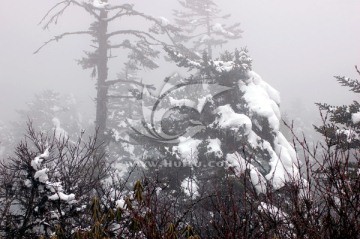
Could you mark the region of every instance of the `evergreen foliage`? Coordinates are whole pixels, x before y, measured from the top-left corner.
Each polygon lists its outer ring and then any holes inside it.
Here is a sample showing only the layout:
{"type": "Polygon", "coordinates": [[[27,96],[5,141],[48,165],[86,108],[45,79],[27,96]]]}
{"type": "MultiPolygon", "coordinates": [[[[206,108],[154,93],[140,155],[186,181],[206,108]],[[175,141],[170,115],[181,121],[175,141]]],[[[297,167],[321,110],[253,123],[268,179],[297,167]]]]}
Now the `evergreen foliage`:
{"type": "Polygon", "coordinates": [[[208,192],[208,186],[214,183],[220,185],[224,182],[218,178],[224,179],[229,175],[238,175],[249,169],[251,173],[253,182],[260,192],[265,192],[268,186],[278,188],[282,186],[290,175],[296,177],[298,172],[295,166],[296,158],[294,150],[279,131],[280,117],[278,93],[252,71],[252,61],[246,49],[237,50],[233,53],[225,52],[218,60],[211,60],[205,51],[201,61],[193,61],[180,53],[167,48],[168,53],[178,65],[188,68],[197,68],[197,73],[187,78],[182,79],[175,75],[169,78],[166,83],[174,85],[160,97],[152,109],[151,120],[139,123],[134,129],[145,139],[151,154],[145,153],[144,161],[150,172],[157,174],[169,183],[171,189],[175,189],[175,194],[179,193],[179,187],[186,194],[196,197],[208,192]],[[155,117],[158,112],[166,112],[159,120],[155,117]]]}
{"type": "MultiPolygon", "coordinates": [[[[325,103],[317,103],[318,106],[323,115],[324,125],[320,126],[315,126],[315,129],[324,136],[325,136],[327,144],[331,146],[336,145],[336,147],[344,148],[345,149],[350,148],[357,149],[360,142],[359,134],[360,132],[360,121],[359,117],[360,105],[358,101],[354,100],[352,104],[348,105],[337,106],[333,106],[325,103]]],[[[355,93],[360,93],[359,88],[360,82],[356,79],[351,79],[347,77],[341,76],[335,76],[338,82],[343,86],[349,87],[349,90],[355,93]]],[[[360,71],[356,68],[357,73],[360,75],[360,71]]]]}
{"type": "Polygon", "coordinates": [[[324,238],[358,238],[360,234],[359,214],[360,192],[359,163],[355,168],[344,167],[344,162],[349,162],[349,151],[333,148],[319,148],[312,155],[305,142],[295,138],[306,153],[303,171],[308,172],[300,178],[292,178],[279,190],[270,190],[263,194],[259,194],[251,178],[251,171],[247,170],[242,174],[228,177],[218,176],[218,183],[207,184],[207,194],[194,197],[190,195],[174,195],[166,182],[162,182],[160,178],[146,177],[137,181],[128,189],[123,181],[117,179],[109,168],[97,167],[105,165],[94,159],[94,139],[84,144],[56,140],[37,133],[29,127],[28,141],[20,143],[16,149],[16,157],[4,162],[0,165],[0,237],[5,238],[26,238],[79,239],[132,238],[136,239],[177,238],[181,239],[208,238],[324,238]],[[97,175],[108,175],[107,181],[92,176],[95,169],[97,175]],[[98,174],[99,170],[106,174],[98,174]]]}
{"type": "MultiPolygon", "coordinates": [[[[178,41],[185,43],[191,42],[188,47],[193,51],[200,53],[206,50],[209,56],[212,57],[212,52],[214,47],[225,45],[230,40],[240,39],[242,31],[239,28],[239,22],[228,26],[218,22],[229,19],[230,15],[231,14],[221,15],[221,11],[214,0],[180,0],[178,1],[184,10],[174,10],[175,23],[182,29],[184,30],[184,34],[178,36],[178,41]]],[[[197,56],[195,53],[192,58],[197,56]]],[[[189,58],[192,55],[187,54],[189,58]]]]}
{"type": "Polygon", "coordinates": [[[145,14],[136,10],[133,5],[126,3],[118,5],[112,5],[107,1],[95,0],[91,2],[72,0],[59,2],[45,14],[41,22],[44,29],[57,22],[58,18],[71,6],[79,7],[92,17],[94,18],[94,22],[90,24],[89,29],[72,32],[66,32],[56,36],[44,43],[35,53],[39,52],[42,48],[50,43],[63,39],[65,37],[77,35],[89,35],[92,39],[92,45],[95,49],[89,52],[85,52],[85,56],[77,62],[85,69],[92,69],[92,77],[96,78],[96,88],[97,92],[96,101],[96,114],[95,125],[99,133],[99,142],[104,153],[109,139],[107,135],[108,106],[111,96],[109,96],[109,88],[113,85],[124,79],[109,79],[108,74],[108,65],[109,61],[114,59],[112,51],[120,50],[121,54],[121,59],[126,62],[129,60],[132,67],[136,69],[143,68],[153,69],[159,67],[154,59],[158,57],[160,52],[155,46],[171,45],[174,48],[176,44],[172,39],[179,33],[180,29],[158,18],[145,14]],[[138,29],[127,28],[124,22],[134,18],[140,19],[147,24],[138,29]],[[117,27],[122,25],[126,28],[120,28],[117,27]],[[166,35],[166,40],[161,36],[166,35]],[[148,28],[144,30],[144,26],[148,28]],[[115,26],[114,31],[112,26],[115,26]]]}
{"type": "Polygon", "coordinates": [[[49,132],[53,132],[55,126],[53,121],[56,117],[61,123],[61,126],[69,132],[73,133],[72,137],[77,137],[76,133],[88,127],[89,122],[85,122],[78,111],[78,104],[76,98],[72,95],[62,95],[59,93],[52,90],[45,90],[34,95],[34,99],[26,103],[27,108],[22,110],[18,110],[19,116],[21,120],[13,123],[14,133],[19,141],[25,133],[21,130],[28,120],[30,120],[34,128],[45,133],[49,132]]]}

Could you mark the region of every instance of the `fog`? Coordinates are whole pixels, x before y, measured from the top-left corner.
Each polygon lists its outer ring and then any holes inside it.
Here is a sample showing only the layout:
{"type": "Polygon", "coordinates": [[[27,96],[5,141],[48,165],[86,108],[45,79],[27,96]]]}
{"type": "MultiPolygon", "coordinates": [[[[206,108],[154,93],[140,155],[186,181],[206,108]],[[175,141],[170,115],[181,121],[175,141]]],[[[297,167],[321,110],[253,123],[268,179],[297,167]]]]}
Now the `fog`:
{"type": "Polygon", "coordinates": [[[357,212],[360,207],[359,192],[360,160],[357,153],[360,145],[360,106],[356,101],[358,96],[348,89],[360,92],[358,85],[351,80],[359,77],[360,61],[359,0],[47,0],[2,1],[0,15],[0,238],[226,238],[329,238],[360,238],[360,226],[357,212]],[[320,106],[328,118],[321,123],[316,101],[342,107],[320,106]],[[178,15],[174,18],[173,10],[178,8],[178,15]],[[158,50],[164,51],[156,60],[158,50]],[[286,127],[285,120],[294,127],[286,127]],[[347,87],[341,86],[335,76],[347,87]],[[239,21],[242,32],[236,27],[239,21]]]}
{"type": "MultiPolygon", "coordinates": [[[[243,33],[241,39],[231,42],[219,50],[247,47],[253,60],[253,69],[282,94],[282,111],[289,109],[293,100],[300,100],[307,106],[315,110],[314,102],[328,102],[334,104],[346,104],[356,97],[345,88],[340,86],[332,76],[336,75],[356,77],[354,65],[360,65],[360,35],[356,32],[360,18],[360,2],[356,0],[309,0],[299,1],[277,0],[268,1],[262,0],[244,0],[240,1],[222,0],[217,3],[224,13],[232,13],[231,21],[240,22],[243,33]]],[[[60,17],[58,24],[44,31],[38,23],[47,11],[54,5],[56,1],[20,1],[5,1],[0,9],[1,48],[0,65],[0,121],[16,120],[17,114],[15,110],[24,108],[27,101],[31,100],[34,95],[46,89],[52,89],[61,93],[70,93],[76,95],[80,102],[81,112],[94,113],[95,80],[90,78],[90,72],[82,70],[75,61],[83,56],[83,51],[89,48],[89,38],[82,36],[73,36],[49,45],[37,54],[32,53],[52,36],[66,31],[79,30],[86,30],[92,20],[80,9],[70,8],[60,17]]],[[[177,0],[133,1],[136,8],[149,14],[171,18],[172,9],[178,7],[177,0]]],[[[159,82],[175,69],[171,68],[164,71],[161,67],[158,71],[151,72],[147,70],[143,80],[147,82],[159,82]]]]}

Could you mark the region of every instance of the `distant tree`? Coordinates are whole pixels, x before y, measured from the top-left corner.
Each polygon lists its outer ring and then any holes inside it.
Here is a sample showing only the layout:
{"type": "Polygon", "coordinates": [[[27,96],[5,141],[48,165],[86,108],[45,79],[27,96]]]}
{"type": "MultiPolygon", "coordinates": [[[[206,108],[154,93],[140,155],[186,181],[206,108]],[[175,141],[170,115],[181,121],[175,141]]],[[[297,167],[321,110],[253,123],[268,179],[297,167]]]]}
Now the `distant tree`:
{"type": "Polygon", "coordinates": [[[170,45],[176,46],[172,39],[179,31],[179,29],[170,24],[163,18],[158,18],[136,11],[133,5],[126,3],[119,5],[111,5],[108,1],[94,0],[91,2],[72,0],[60,1],[52,8],[48,11],[41,21],[45,30],[53,23],[56,23],[60,16],[72,5],[80,8],[95,19],[88,30],[84,30],[72,32],[66,32],[55,37],[47,41],[35,52],[37,52],[49,43],[57,41],[67,36],[80,35],[88,35],[92,37],[92,46],[96,49],[91,52],[85,52],[86,56],[78,62],[85,69],[92,69],[92,76],[96,78],[96,88],[97,92],[96,101],[96,115],[95,124],[98,129],[98,141],[102,146],[104,152],[107,140],[106,136],[108,128],[107,127],[109,94],[109,88],[125,79],[108,79],[108,61],[114,58],[111,53],[115,49],[121,49],[121,57],[130,59],[137,66],[152,69],[159,67],[154,60],[160,53],[156,46],[170,45]],[[127,21],[131,21],[131,19],[141,19],[145,24],[138,28],[127,28],[127,21]],[[167,35],[168,43],[162,41],[160,35],[167,35]],[[123,24],[124,28],[119,27],[123,24]],[[110,30],[114,26],[114,30],[110,30]]]}
{"type": "Polygon", "coordinates": [[[123,79],[109,87],[109,110],[108,123],[109,133],[111,136],[111,140],[109,144],[109,158],[116,159],[117,167],[121,174],[126,173],[131,168],[131,164],[141,163],[142,153],[143,153],[142,146],[131,137],[132,132],[129,126],[129,121],[136,120],[143,118],[142,105],[142,91],[145,86],[148,89],[154,89],[156,88],[152,85],[143,84],[139,79],[137,75],[138,69],[135,64],[128,60],[122,72],[118,74],[118,79],[123,79]],[[126,163],[130,163],[127,166],[126,163]]]}
{"type": "Polygon", "coordinates": [[[21,140],[24,134],[24,126],[29,119],[31,121],[34,128],[44,133],[53,133],[57,126],[66,131],[69,137],[77,138],[82,130],[88,130],[89,126],[89,122],[85,122],[85,119],[78,110],[78,104],[76,98],[72,95],[62,95],[59,93],[52,90],[46,90],[34,95],[34,99],[26,103],[27,107],[17,111],[19,115],[20,120],[12,123],[13,124],[12,129],[17,141],[21,140]]]}
{"type": "Polygon", "coordinates": [[[221,11],[214,0],[177,0],[184,9],[185,10],[174,10],[175,23],[186,32],[179,39],[180,42],[191,42],[188,47],[192,49],[192,50],[201,54],[205,49],[207,52],[209,57],[211,58],[213,54],[213,48],[217,46],[221,46],[228,42],[228,40],[240,39],[242,31],[239,27],[240,23],[236,23],[229,26],[225,24],[221,23],[221,21],[228,19],[231,14],[221,15],[221,11]]]}
{"type": "Polygon", "coordinates": [[[15,136],[14,132],[11,128],[10,124],[0,121],[0,136],[1,134],[0,143],[0,157],[6,158],[8,156],[13,152],[13,149],[15,145],[16,139],[15,141],[15,136]]]}

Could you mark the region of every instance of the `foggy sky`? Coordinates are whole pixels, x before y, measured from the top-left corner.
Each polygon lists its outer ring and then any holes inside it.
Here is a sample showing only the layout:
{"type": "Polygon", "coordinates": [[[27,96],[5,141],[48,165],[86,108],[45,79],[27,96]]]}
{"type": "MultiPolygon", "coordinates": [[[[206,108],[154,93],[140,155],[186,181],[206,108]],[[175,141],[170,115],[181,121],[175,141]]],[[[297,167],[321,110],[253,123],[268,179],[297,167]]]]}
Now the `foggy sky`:
{"type": "MultiPolygon", "coordinates": [[[[354,65],[360,65],[360,35],[357,31],[360,23],[360,0],[304,0],[300,1],[278,0],[218,0],[218,4],[224,13],[232,13],[231,21],[240,22],[244,37],[232,43],[220,50],[238,48],[247,46],[253,59],[253,70],[260,74],[264,80],[281,92],[282,110],[286,110],[294,100],[299,99],[312,108],[314,102],[327,102],[335,104],[346,104],[356,97],[345,88],[340,86],[332,76],[343,75],[356,78],[354,65]]],[[[90,79],[90,72],[82,70],[75,60],[83,57],[83,50],[89,49],[89,38],[82,36],[69,37],[64,40],[49,45],[38,54],[32,54],[41,44],[56,34],[73,30],[86,30],[92,21],[85,13],[78,9],[72,9],[64,14],[57,25],[44,32],[38,24],[49,8],[57,2],[52,0],[19,0],[3,2],[0,11],[0,121],[15,120],[17,115],[14,110],[25,108],[25,101],[30,101],[34,94],[46,89],[52,89],[61,93],[73,93],[78,97],[83,111],[90,112],[94,111],[95,81],[90,79]]],[[[178,6],[177,0],[133,0],[128,2],[135,3],[135,8],[156,16],[165,16],[171,20],[172,9],[178,6]]],[[[165,72],[147,72],[147,77],[143,80],[148,82],[161,80],[173,71],[165,72]]],[[[117,4],[125,1],[112,1],[117,4]]]]}

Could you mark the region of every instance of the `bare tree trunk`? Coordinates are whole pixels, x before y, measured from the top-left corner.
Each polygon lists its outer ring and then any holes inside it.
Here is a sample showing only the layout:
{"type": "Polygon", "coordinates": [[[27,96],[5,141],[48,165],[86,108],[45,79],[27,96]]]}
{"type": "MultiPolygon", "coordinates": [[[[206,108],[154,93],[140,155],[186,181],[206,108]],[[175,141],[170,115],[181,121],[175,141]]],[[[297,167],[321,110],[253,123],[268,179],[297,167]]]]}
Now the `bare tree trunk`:
{"type": "MultiPolygon", "coordinates": [[[[210,17],[208,12],[206,19],[207,29],[207,34],[210,39],[211,36],[211,30],[210,17]]],[[[210,41],[208,44],[207,42],[207,52],[210,59],[212,59],[212,46],[210,41]]]]}
{"type": "Polygon", "coordinates": [[[106,135],[105,135],[107,119],[108,111],[107,107],[107,103],[108,85],[107,87],[106,82],[108,75],[108,71],[107,64],[108,60],[107,53],[108,47],[107,40],[108,42],[107,32],[108,22],[101,19],[107,19],[107,12],[103,9],[100,14],[100,20],[98,23],[97,37],[98,41],[98,51],[97,74],[97,87],[96,110],[96,119],[95,123],[98,130],[98,144],[102,144],[101,148],[99,153],[103,154],[105,152],[105,148],[107,144],[106,135]]]}

